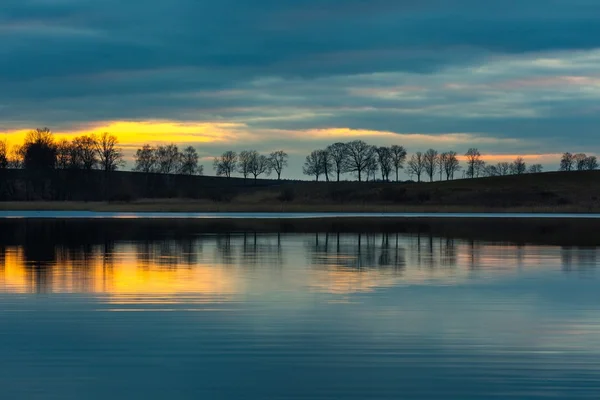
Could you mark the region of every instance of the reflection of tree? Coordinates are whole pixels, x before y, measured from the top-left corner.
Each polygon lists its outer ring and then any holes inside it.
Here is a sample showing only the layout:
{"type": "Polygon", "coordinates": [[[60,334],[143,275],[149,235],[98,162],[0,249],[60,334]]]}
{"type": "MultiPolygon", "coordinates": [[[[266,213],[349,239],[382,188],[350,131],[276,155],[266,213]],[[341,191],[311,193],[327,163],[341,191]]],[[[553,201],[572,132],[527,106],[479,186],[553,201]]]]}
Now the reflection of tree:
{"type": "Polygon", "coordinates": [[[588,273],[594,270],[597,265],[597,257],[598,251],[596,248],[578,247],[561,247],[561,254],[562,270],[566,272],[571,272],[575,271],[581,273],[588,273]]]}
{"type": "Polygon", "coordinates": [[[356,234],[324,233],[314,233],[314,241],[306,241],[305,246],[309,254],[309,259],[312,265],[324,267],[338,267],[349,268],[357,270],[384,267],[393,267],[400,270],[404,265],[404,250],[400,248],[398,240],[390,242],[390,234],[377,235],[360,233],[356,234]]]}
{"type": "MultiPolygon", "coordinates": [[[[319,233],[295,235],[251,232],[207,234],[179,228],[175,225],[168,229],[132,229],[128,234],[105,227],[96,231],[83,223],[35,222],[25,221],[8,234],[0,232],[0,279],[5,279],[7,256],[13,265],[17,259],[21,281],[18,286],[30,291],[45,292],[61,289],[77,291],[110,290],[112,280],[123,266],[121,261],[128,260],[128,278],[135,282],[139,271],[158,270],[167,275],[184,269],[186,273],[201,265],[210,271],[211,265],[231,267],[219,277],[220,281],[241,268],[247,271],[283,268],[288,261],[295,266],[305,266],[307,259],[313,278],[329,279],[349,286],[358,285],[373,287],[383,282],[392,285],[397,277],[422,279],[436,276],[447,277],[458,264],[467,272],[486,267],[504,269],[508,266],[527,267],[532,260],[531,247],[519,245],[495,247],[477,240],[464,240],[448,238],[430,233],[427,228],[415,233],[319,233]],[[297,242],[304,253],[298,253],[297,242]]],[[[597,263],[597,248],[564,247],[555,255],[561,259],[564,271],[591,271],[597,263]]]]}

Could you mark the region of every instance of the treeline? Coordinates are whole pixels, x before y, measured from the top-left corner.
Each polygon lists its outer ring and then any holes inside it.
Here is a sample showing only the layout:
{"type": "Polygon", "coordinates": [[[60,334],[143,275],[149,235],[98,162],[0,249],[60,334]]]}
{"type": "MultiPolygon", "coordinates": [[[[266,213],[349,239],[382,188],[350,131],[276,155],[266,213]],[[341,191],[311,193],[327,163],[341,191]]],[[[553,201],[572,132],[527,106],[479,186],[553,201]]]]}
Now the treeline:
{"type": "Polygon", "coordinates": [[[275,171],[278,180],[280,180],[284,169],[288,166],[289,155],[282,150],[272,152],[268,155],[264,155],[255,150],[243,150],[239,154],[233,151],[227,151],[213,160],[213,168],[217,176],[223,176],[229,178],[236,172],[242,175],[245,179],[252,175],[255,180],[262,175],[269,176],[275,171]]]}
{"type": "MultiPolygon", "coordinates": [[[[345,143],[339,142],[311,152],[306,158],[302,170],[305,175],[319,179],[340,181],[344,175],[350,175],[360,181],[399,181],[400,171],[404,170],[407,175],[421,183],[421,179],[436,180],[452,180],[462,171],[462,177],[470,178],[524,174],[543,172],[542,164],[527,165],[522,156],[511,162],[489,163],[484,161],[478,148],[471,148],[460,157],[456,151],[439,152],[433,149],[408,155],[406,150],[402,145],[374,146],[359,139],[345,143]]],[[[125,165],[122,149],[118,145],[118,138],[105,132],[101,135],[83,135],[70,140],[56,141],[48,128],[33,130],[27,134],[23,144],[10,150],[6,142],[0,141],[0,169],[23,169],[37,171],[60,169],[65,170],[101,170],[106,172],[115,171],[125,165]]],[[[199,155],[195,148],[189,146],[180,151],[176,144],[170,144],[154,146],[147,144],[136,150],[133,171],[160,174],[203,175],[204,169],[199,163],[199,155]]],[[[269,176],[274,172],[279,180],[288,165],[289,155],[284,150],[275,151],[269,154],[261,154],[255,150],[245,150],[240,152],[228,151],[213,159],[213,168],[216,175],[230,178],[235,174],[256,179],[262,176],[269,176]]],[[[561,156],[560,171],[593,170],[598,168],[598,158],[581,153],[573,154],[567,152],[561,156]]]]}
{"type": "MultiPolygon", "coordinates": [[[[322,175],[327,182],[334,178],[339,182],[343,174],[352,174],[359,180],[373,181],[378,180],[389,181],[393,178],[399,182],[399,172],[404,169],[407,175],[421,182],[423,176],[428,177],[431,182],[439,175],[439,180],[452,180],[462,168],[456,151],[449,151],[440,153],[434,149],[430,149],[425,152],[417,152],[408,157],[406,149],[402,146],[394,145],[387,147],[370,145],[360,139],[346,143],[335,143],[322,149],[312,151],[305,159],[303,170],[305,175],[314,177],[318,181],[322,175]]],[[[527,165],[522,157],[518,157],[511,163],[504,162],[496,164],[487,164],[483,159],[478,149],[472,148],[465,153],[466,165],[464,171],[466,177],[471,178],[490,176],[513,175],[542,172],[543,168],[541,164],[527,165]]]]}
{"type": "Polygon", "coordinates": [[[107,133],[99,135],[85,135],[77,137],[70,141],[66,140],[56,141],[51,131],[47,128],[33,130],[27,133],[23,144],[14,148],[11,152],[6,142],[0,141],[0,168],[20,168],[39,171],[58,169],[81,170],[90,170],[99,169],[107,172],[116,170],[124,164],[122,151],[118,146],[118,141],[116,137],[107,133]]]}
{"type": "Polygon", "coordinates": [[[583,153],[573,154],[568,152],[564,152],[561,158],[560,167],[560,171],[571,171],[594,170],[598,168],[598,162],[596,156],[588,156],[583,153]]]}

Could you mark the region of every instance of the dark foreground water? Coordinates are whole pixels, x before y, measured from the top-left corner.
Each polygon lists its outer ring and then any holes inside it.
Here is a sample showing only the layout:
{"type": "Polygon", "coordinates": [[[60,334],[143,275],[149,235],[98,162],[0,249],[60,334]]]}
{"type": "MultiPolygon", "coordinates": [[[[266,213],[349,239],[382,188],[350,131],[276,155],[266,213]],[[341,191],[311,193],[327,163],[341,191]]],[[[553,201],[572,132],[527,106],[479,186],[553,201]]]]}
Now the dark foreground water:
{"type": "Polygon", "coordinates": [[[136,220],[115,225],[93,222],[20,221],[0,224],[0,398],[5,399],[458,399],[600,399],[600,287],[597,270],[600,253],[596,247],[552,244],[534,236],[528,241],[480,241],[483,232],[438,235],[421,226],[413,232],[326,233],[206,232],[205,228],[174,226],[167,222],[136,227],[136,220]]]}

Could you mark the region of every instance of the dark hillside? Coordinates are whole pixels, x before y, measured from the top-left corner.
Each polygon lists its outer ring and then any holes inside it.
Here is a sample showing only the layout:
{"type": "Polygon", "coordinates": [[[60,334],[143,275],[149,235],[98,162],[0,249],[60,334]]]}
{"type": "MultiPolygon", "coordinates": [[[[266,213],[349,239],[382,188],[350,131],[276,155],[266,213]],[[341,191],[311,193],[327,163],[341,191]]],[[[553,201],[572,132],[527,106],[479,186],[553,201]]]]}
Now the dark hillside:
{"type": "Polygon", "coordinates": [[[121,204],[116,209],[148,211],[272,211],[360,211],[394,210],[405,211],[499,211],[504,210],[527,211],[600,211],[600,171],[555,172],[425,183],[278,181],[274,180],[231,178],[115,172],[108,174],[98,171],[53,171],[44,175],[35,175],[23,170],[0,170],[0,200],[4,201],[0,208],[71,208],[73,203],[57,207],[55,202],[108,202],[121,204]],[[35,203],[21,203],[25,200],[35,203]]]}

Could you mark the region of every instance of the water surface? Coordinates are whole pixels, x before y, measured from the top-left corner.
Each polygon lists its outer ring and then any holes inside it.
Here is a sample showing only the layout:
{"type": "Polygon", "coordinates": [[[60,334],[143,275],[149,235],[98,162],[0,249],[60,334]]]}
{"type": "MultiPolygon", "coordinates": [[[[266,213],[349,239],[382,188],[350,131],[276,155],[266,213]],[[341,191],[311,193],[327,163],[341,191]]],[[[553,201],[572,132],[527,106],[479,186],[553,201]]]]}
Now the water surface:
{"type": "Polygon", "coordinates": [[[443,236],[429,232],[351,232],[288,233],[245,231],[209,232],[198,227],[169,224],[151,225],[132,220],[128,231],[121,225],[84,222],[22,220],[0,225],[0,325],[0,381],[3,399],[129,399],[133,398],[280,399],[542,399],[547,398],[598,399],[600,392],[600,287],[596,269],[600,254],[598,248],[545,243],[532,237],[528,244],[516,240],[482,241],[480,233],[443,236]]]}
{"type": "Polygon", "coordinates": [[[143,218],[164,219],[295,219],[346,218],[478,218],[506,218],[529,219],[533,218],[540,219],[600,219],[600,214],[596,213],[462,213],[427,213],[363,212],[358,213],[346,212],[106,212],[84,211],[0,211],[0,218],[32,218],[55,219],[73,218],[88,219],[138,219],[143,218]]]}

